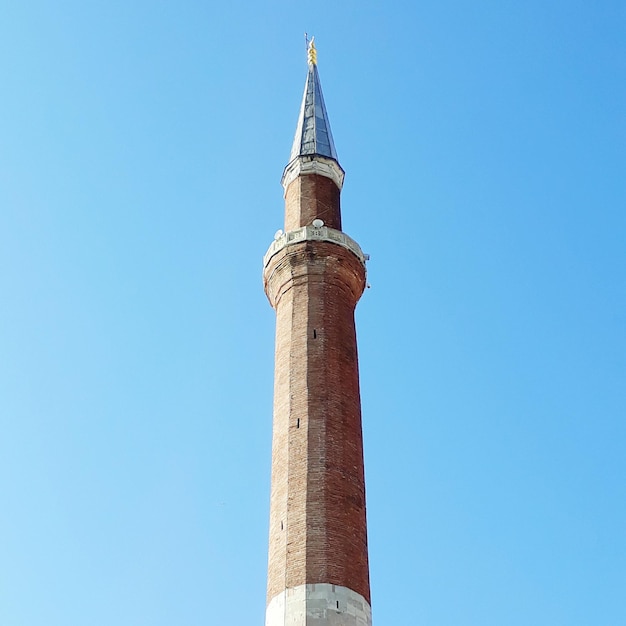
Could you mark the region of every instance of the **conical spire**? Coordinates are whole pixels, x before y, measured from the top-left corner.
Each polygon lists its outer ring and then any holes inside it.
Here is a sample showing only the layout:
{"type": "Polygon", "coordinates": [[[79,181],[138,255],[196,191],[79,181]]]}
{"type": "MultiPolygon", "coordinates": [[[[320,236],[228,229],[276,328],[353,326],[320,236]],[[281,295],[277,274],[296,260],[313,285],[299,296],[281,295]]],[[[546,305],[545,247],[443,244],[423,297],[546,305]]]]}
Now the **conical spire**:
{"type": "Polygon", "coordinates": [[[317,55],[313,38],[309,44],[308,55],[308,72],[295,136],[290,158],[290,162],[299,156],[319,155],[338,161],[326,108],[324,102],[317,66],[317,55]]]}
{"type": "Polygon", "coordinates": [[[308,72],[295,136],[289,161],[283,173],[282,184],[286,192],[288,185],[301,175],[315,174],[332,179],[338,188],[342,188],[345,173],[339,164],[330,127],[330,123],[324,102],[317,66],[317,52],[312,38],[308,50],[308,72]]]}

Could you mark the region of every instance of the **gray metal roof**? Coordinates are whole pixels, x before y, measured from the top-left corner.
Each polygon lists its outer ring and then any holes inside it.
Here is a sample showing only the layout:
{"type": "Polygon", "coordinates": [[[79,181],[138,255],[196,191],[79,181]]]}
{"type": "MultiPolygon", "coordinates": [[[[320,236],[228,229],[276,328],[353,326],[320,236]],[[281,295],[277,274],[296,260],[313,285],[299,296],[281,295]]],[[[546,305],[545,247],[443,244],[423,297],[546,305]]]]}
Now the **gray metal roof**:
{"type": "Polygon", "coordinates": [[[338,161],[326,108],[324,103],[317,65],[310,62],[295,136],[290,158],[290,162],[298,156],[311,155],[321,155],[338,161]]]}

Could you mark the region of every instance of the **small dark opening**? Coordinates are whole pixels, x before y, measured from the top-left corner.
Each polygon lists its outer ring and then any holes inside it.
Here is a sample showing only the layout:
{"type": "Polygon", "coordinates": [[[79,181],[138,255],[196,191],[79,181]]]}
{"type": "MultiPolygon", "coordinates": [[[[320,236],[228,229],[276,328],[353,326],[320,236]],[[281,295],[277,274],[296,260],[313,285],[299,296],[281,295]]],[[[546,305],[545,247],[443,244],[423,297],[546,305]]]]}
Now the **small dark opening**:
{"type": "Polygon", "coordinates": [[[339,601],[336,601],[336,604],[338,610],[339,608],[339,601]]]}
{"type": "Polygon", "coordinates": [[[282,520],[280,524],[281,530],[285,529],[284,528],[283,522],[282,520]]]}
{"type": "Polygon", "coordinates": [[[313,331],[313,338],[316,339],[317,337],[317,332],[315,328],[313,331]]]}
{"type": "Polygon", "coordinates": [[[301,427],[300,426],[300,418],[297,418],[296,425],[297,428],[301,427]]]}

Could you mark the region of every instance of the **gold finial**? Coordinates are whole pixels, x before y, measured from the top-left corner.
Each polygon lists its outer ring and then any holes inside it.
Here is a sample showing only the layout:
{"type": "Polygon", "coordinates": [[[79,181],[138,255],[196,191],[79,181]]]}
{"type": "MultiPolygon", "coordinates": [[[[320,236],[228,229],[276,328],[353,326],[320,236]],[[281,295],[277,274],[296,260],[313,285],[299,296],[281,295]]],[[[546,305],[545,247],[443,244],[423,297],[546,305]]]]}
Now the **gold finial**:
{"type": "Polygon", "coordinates": [[[314,41],[314,37],[312,37],[309,43],[308,48],[308,63],[311,65],[316,65],[317,63],[317,51],[315,47],[314,41]]]}

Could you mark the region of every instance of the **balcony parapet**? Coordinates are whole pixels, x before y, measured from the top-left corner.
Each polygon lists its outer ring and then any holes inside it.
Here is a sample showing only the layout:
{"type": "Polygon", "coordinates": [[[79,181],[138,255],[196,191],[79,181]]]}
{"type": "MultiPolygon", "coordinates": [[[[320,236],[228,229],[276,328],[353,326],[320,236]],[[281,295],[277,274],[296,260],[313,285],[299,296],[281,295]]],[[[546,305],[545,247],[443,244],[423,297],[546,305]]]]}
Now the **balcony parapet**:
{"type": "Polygon", "coordinates": [[[333,243],[341,246],[351,251],[360,261],[364,266],[370,256],[363,253],[358,243],[343,232],[329,227],[308,225],[295,230],[282,233],[278,231],[277,235],[264,256],[263,261],[264,269],[268,264],[270,259],[284,248],[288,246],[306,241],[320,241],[333,243]]]}

